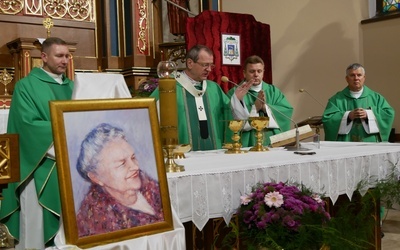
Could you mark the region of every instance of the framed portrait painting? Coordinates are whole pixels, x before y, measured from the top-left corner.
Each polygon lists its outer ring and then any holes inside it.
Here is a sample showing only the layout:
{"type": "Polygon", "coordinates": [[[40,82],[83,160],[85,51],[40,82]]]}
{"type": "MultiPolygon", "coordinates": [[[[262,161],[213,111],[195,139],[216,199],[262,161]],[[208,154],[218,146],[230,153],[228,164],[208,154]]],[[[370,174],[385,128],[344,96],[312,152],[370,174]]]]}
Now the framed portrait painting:
{"type": "Polygon", "coordinates": [[[241,57],[240,50],[240,35],[238,34],[228,34],[222,33],[221,36],[221,49],[222,65],[240,65],[240,55],[241,57]]]}
{"type": "Polygon", "coordinates": [[[63,220],[66,243],[85,248],[136,238],[142,236],[173,230],[172,216],[163,154],[159,131],[158,119],[155,100],[151,98],[144,98],[132,99],[123,99],[55,101],[50,103],[54,142],[60,190],[63,220]]]}

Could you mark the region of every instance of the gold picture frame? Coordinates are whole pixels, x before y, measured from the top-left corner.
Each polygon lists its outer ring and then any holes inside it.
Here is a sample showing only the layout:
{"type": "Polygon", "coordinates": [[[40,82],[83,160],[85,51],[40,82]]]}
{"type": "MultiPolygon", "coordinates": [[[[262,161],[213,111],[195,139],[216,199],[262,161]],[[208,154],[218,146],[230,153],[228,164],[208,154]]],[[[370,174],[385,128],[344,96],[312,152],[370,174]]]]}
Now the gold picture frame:
{"type": "MultiPolygon", "coordinates": [[[[142,236],[173,230],[172,215],[162,148],[160,137],[155,98],[144,98],[130,99],[75,100],[69,101],[51,101],[50,106],[56,159],[60,188],[62,214],[66,243],[84,248],[113,243],[142,236]],[[159,195],[153,189],[158,185],[152,185],[155,201],[147,202],[154,208],[156,220],[144,213],[145,218],[152,218],[148,224],[145,220],[145,225],[131,226],[120,229],[97,233],[97,229],[93,229],[91,225],[92,218],[88,221],[82,223],[81,219],[77,220],[77,216],[81,214],[97,214],[91,210],[85,211],[87,199],[92,188],[100,186],[84,179],[75,166],[81,166],[77,163],[83,148],[82,144],[94,127],[102,126],[106,123],[119,128],[125,132],[126,140],[134,150],[133,158],[137,160],[141,175],[145,173],[148,178],[144,180],[140,174],[140,192],[148,201],[149,193],[147,187],[149,178],[158,184],[159,195]],[[85,230],[95,232],[87,235],[80,233],[85,230]],[[147,193],[142,190],[146,184],[147,193]]],[[[130,211],[133,209],[128,209],[113,199],[103,199],[95,203],[95,210],[105,207],[117,208],[121,206],[130,211]],[[104,205],[105,201],[109,202],[110,200],[116,203],[111,206],[104,205]]],[[[113,213],[106,211],[103,215],[101,223],[118,224],[118,220],[112,217],[113,213]]],[[[105,164],[100,165],[95,168],[104,168],[105,164]]],[[[108,196],[112,193],[105,192],[108,196]]],[[[124,218],[130,218],[126,214],[124,218]]],[[[106,141],[103,145],[108,145],[106,141]]],[[[132,217],[132,221],[137,217],[132,217]]]]}

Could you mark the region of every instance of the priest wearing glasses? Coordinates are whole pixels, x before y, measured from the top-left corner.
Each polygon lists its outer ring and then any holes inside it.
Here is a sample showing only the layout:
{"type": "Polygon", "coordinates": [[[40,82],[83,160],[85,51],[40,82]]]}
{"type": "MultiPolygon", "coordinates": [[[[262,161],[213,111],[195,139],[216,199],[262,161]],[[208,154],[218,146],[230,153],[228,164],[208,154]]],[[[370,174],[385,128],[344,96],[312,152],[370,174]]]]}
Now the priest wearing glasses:
{"type": "MultiPolygon", "coordinates": [[[[220,149],[224,141],[224,134],[227,127],[226,117],[230,114],[229,99],[217,83],[207,79],[210,72],[215,68],[213,53],[210,48],[203,45],[196,45],[187,52],[186,59],[186,69],[176,74],[175,78],[177,82],[176,88],[178,120],[178,128],[179,144],[190,144],[193,151],[220,149]]],[[[151,97],[159,98],[159,90],[158,88],[152,93],[151,97]]]]}

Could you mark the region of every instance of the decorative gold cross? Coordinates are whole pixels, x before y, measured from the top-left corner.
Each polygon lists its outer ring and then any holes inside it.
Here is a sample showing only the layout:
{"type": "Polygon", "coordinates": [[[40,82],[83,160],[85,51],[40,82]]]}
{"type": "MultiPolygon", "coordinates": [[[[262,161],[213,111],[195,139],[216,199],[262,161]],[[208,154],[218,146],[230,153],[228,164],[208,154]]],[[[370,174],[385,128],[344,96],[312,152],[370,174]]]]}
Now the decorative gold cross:
{"type": "Polygon", "coordinates": [[[0,72],[0,83],[4,85],[5,86],[5,90],[4,95],[9,95],[7,90],[7,86],[13,79],[13,77],[9,74],[5,68],[4,68],[2,72],[0,72]]]}
{"type": "Polygon", "coordinates": [[[47,30],[47,37],[50,37],[51,31],[50,33],[50,29],[54,26],[54,23],[51,18],[47,17],[49,18],[45,18],[43,21],[43,25],[47,30]]]}

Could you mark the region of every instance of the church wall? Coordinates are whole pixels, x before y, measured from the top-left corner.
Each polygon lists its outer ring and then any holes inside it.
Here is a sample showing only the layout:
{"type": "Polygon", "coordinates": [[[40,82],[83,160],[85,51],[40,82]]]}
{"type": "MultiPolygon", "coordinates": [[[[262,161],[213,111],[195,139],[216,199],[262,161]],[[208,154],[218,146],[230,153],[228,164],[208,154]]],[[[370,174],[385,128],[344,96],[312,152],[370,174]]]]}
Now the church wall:
{"type": "MultiPolygon", "coordinates": [[[[368,0],[344,0],[324,1],[318,0],[296,1],[276,1],[254,0],[250,1],[234,0],[221,0],[222,11],[229,12],[252,14],[257,20],[270,25],[271,29],[272,71],[274,84],[281,89],[295,108],[293,118],[296,123],[310,116],[321,115],[330,96],[344,88],[347,84],[345,80],[345,67],[354,62],[364,63],[369,56],[364,47],[363,34],[363,28],[359,22],[368,18],[368,0]],[[320,105],[304,92],[300,93],[299,88],[304,88],[318,100],[323,105],[320,105]]],[[[374,70],[368,58],[367,71],[370,75],[374,70]]],[[[383,86],[377,86],[377,91],[381,91],[383,86]]],[[[370,83],[369,77],[365,84],[370,83]]],[[[400,126],[397,122],[395,126],[400,126]]]]}
{"type": "Polygon", "coordinates": [[[400,20],[399,18],[372,23],[364,24],[362,25],[363,35],[363,49],[364,63],[367,70],[366,74],[367,78],[366,83],[386,97],[388,101],[396,110],[395,122],[396,134],[400,134],[400,100],[399,96],[400,72],[399,68],[400,62],[400,52],[398,49],[400,42],[400,38],[399,34],[400,28],[400,20]]]}

